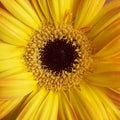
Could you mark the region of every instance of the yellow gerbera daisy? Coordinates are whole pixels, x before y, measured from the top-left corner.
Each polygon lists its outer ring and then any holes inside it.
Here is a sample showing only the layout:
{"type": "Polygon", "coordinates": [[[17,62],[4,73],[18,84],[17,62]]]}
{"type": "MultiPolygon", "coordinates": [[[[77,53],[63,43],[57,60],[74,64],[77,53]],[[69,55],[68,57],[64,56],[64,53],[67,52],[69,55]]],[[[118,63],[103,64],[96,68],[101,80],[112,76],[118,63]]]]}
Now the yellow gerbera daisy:
{"type": "Polygon", "coordinates": [[[0,0],[0,119],[5,120],[82,120],[120,120],[120,110],[119,112],[120,104],[120,0],[114,0],[104,5],[105,0],[0,0]]]}

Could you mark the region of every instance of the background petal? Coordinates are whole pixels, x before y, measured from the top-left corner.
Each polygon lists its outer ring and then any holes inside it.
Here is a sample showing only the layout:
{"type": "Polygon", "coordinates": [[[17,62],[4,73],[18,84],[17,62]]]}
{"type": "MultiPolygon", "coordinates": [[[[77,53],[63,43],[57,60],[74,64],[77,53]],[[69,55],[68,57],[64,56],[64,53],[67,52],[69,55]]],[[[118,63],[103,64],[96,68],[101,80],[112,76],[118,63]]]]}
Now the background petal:
{"type": "Polygon", "coordinates": [[[51,15],[53,18],[54,22],[58,24],[58,23],[62,23],[65,22],[65,17],[68,15],[70,18],[69,14],[72,14],[72,16],[75,16],[75,12],[77,8],[77,6],[79,3],[79,1],[77,0],[49,0],[48,3],[48,4],[50,11],[51,15]]]}
{"type": "Polygon", "coordinates": [[[38,0],[31,0],[31,4],[33,5],[36,12],[41,22],[45,22],[45,20],[47,20],[44,15],[38,2],[38,0]]]}
{"type": "Polygon", "coordinates": [[[26,119],[30,119],[28,118],[35,119],[35,117],[38,112],[40,106],[44,101],[48,94],[48,91],[43,88],[41,89],[34,94],[31,99],[28,99],[30,100],[26,102],[26,99],[25,101],[26,103],[19,115],[18,114],[17,120],[26,119]]]}
{"type": "Polygon", "coordinates": [[[0,99],[0,119],[1,119],[11,112],[22,100],[24,98],[16,98],[7,100],[0,99]]]}
{"type": "Polygon", "coordinates": [[[37,21],[39,20],[35,18],[37,17],[35,13],[31,7],[31,6],[28,5],[27,2],[23,1],[25,2],[16,1],[14,0],[8,1],[10,0],[1,0],[1,2],[9,12],[13,15],[18,19],[24,23],[25,24],[36,30],[39,28],[41,23],[39,22],[41,21],[37,21]]]}
{"type": "Polygon", "coordinates": [[[88,79],[86,81],[91,84],[94,85],[103,87],[107,87],[110,88],[111,87],[116,88],[120,87],[120,72],[103,72],[99,73],[92,73],[88,75],[86,75],[86,79],[88,79]]]}
{"type": "Polygon", "coordinates": [[[105,0],[81,0],[80,5],[79,3],[79,8],[76,15],[75,24],[76,27],[79,28],[87,26],[89,26],[90,23],[93,19],[98,13],[101,9],[103,6],[105,2],[105,0]]]}
{"type": "Polygon", "coordinates": [[[18,57],[12,57],[14,58],[0,60],[0,72],[1,72],[11,69],[11,70],[16,67],[21,66],[24,68],[25,68],[25,66],[23,58],[20,56],[16,56],[18,57]]]}
{"type": "Polygon", "coordinates": [[[98,97],[90,87],[87,86],[89,85],[81,84],[80,88],[74,87],[76,88],[71,89],[69,92],[70,102],[71,102],[76,114],[77,114],[78,118],[82,120],[97,120],[95,119],[104,120],[102,119],[106,120],[109,120],[106,112],[102,103],[98,97]]]}
{"type": "Polygon", "coordinates": [[[48,22],[52,19],[48,5],[47,0],[38,0],[38,3],[40,7],[40,9],[48,22]]]}
{"type": "MultiPolygon", "coordinates": [[[[21,37],[20,36],[16,34],[17,33],[13,31],[12,26],[7,25],[7,23],[4,23],[4,24],[0,22],[0,40],[4,41],[4,42],[15,45],[19,46],[17,45],[21,46],[25,46],[27,43],[26,39],[23,37],[25,36],[21,37]]],[[[19,33],[17,30],[17,29],[15,30],[19,33]]]]}
{"type": "Polygon", "coordinates": [[[33,90],[37,84],[37,81],[35,81],[32,74],[28,72],[24,73],[21,73],[14,75],[9,76],[4,78],[0,78],[0,98],[9,98],[21,96],[24,96],[28,94],[33,91],[33,90]]]}
{"type": "MultiPolygon", "coordinates": [[[[119,39],[120,29],[120,19],[119,18],[117,19],[106,27],[103,31],[99,32],[96,36],[90,38],[89,34],[88,37],[92,42],[93,47],[94,49],[93,53],[96,54],[94,53],[100,52],[98,51],[105,47],[108,43],[115,40],[116,41],[118,42],[117,38],[118,39],[119,39]]],[[[94,35],[94,33],[90,33],[90,35],[94,35]]],[[[100,27],[96,28],[96,29],[100,29],[98,28],[100,27]]],[[[114,42],[111,43],[113,44],[114,42]]]]}
{"type": "MultiPolygon", "coordinates": [[[[114,56],[119,53],[120,53],[120,35],[117,36],[106,45],[99,51],[93,56],[97,58],[103,58],[101,59],[108,58],[114,56]]],[[[111,35],[110,34],[110,36],[111,36],[111,35]]],[[[110,40],[110,39],[109,38],[109,40],[110,40]]],[[[102,41],[102,40],[101,39],[101,41],[102,41]]]]}
{"type": "Polygon", "coordinates": [[[11,58],[19,56],[22,56],[24,52],[23,48],[21,47],[19,47],[8,44],[1,42],[0,43],[0,60],[11,58]],[[4,52],[3,53],[3,51],[4,51],[4,52]]]}
{"type": "Polygon", "coordinates": [[[14,24],[14,26],[15,26],[23,31],[29,35],[31,35],[32,31],[32,29],[26,25],[24,24],[13,16],[6,10],[2,8],[0,8],[0,15],[6,19],[12,24],[14,24]]]}
{"type": "Polygon", "coordinates": [[[105,89],[105,92],[108,96],[119,109],[120,109],[120,88],[116,89],[105,89]]]}
{"type": "Polygon", "coordinates": [[[58,120],[78,120],[78,119],[74,110],[72,106],[64,92],[61,92],[59,95],[59,105],[58,116],[58,120]]]}
{"type": "Polygon", "coordinates": [[[36,115],[34,119],[39,120],[37,119],[44,120],[57,120],[58,106],[58,93],[56,93],[56,92],[51,90],[46,98],[40,106],[36,115]]]}
{"type": "Polygon", "coordinates": [[[91,22],[92,28],[88,33],[88,35],[87,35],[90,40],[93,41],[93,48],[95,48],[94,53],[95,53],[101,49],[103,47],[110,41],[120,34],[120,6],[120,1],[118,0],[112,0],[112,1],[105,5],[98,15],[95,17],[95,21],[94,19],[92,24],[91,22]]]}
{"type": "Polygon", "coordinates": [[[107,61],[97,61],[93,63],[93,72],[95,73],[108,72],[120,72],[120,62],[117,62],[113,61],[115,62],[107,61]]]}
{"type": "Polygon", "coordinates": [[[92,87],[92,88],[95,93],[96,95],[97,93],[97,95],[101,101],[104,106],[105,111],[106,109],[107,117],[108,115],[109,119],[118,120],[120,119],[120,110],[116,107],[118,106],[115,106],[111,100],[110,101],[109,96],[108,98],[106,94],[105,94],[103,89],[102,88],[96,89],[96,87],[92,87]]]}

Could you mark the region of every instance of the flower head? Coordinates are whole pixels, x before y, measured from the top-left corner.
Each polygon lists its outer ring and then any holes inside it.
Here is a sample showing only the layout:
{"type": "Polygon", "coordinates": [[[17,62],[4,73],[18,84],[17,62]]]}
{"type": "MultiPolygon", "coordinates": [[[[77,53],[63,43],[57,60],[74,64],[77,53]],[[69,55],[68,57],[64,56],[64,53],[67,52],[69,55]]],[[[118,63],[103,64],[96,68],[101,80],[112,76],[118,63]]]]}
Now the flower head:
{"type": "Polygon", "coordinates": [[[0,119],[35,120],[119,120],[120,118],[120,60],[120,19],[120,0],[115,0],[105,4],[105,0],[10,0],[0,0],[0,107],[0,119]]]}

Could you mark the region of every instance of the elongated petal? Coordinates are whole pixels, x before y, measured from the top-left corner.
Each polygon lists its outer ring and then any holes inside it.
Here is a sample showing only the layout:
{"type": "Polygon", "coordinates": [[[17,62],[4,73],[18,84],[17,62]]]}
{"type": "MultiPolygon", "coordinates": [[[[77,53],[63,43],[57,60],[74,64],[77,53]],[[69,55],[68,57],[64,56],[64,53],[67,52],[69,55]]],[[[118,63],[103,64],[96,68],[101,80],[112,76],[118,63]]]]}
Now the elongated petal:
{"type": "Polygon", "coordinates": [[[73,14],[74,17],[74,13],[76,9],[76,8],[73,7],[77,7],[78,3],[79,3],[78,0],[73,0],[75,1],[71,0],[49,0],[48,3],[49,8],[54,21],[54,22],[58,24],[59,23],[66,22],[64,21],[65,17],[66,16],[68,16],[66,15],[70,13],[73,14]]]}
{"type": "Polygon", "coordinates": [[[102,91],[102,87],[99,91],[99,89],[96,89],[96,87],[94,87],[92,88],[95,93],[96,95],[97,93],[97,95],[101,101],[104,106],[105,109],[109,118],[110,119],[115,120],[119,120],[120,118],[120,111],[119,110],[107,96],[107,94],[106,96],[103,89],[102,91]]]}
{"type": "Polygon", "coordinates": [[[105,1],[106,0],[81,0],[81,2],[79,6],[79,9],[78,9],[75,21],[75,26],[78,28],[88,26],[89,24],[97,14],[103,6],[105,1]]]}
{"type": "Polygon", "coordinates": [[[2,119],[4,117],[10,112],[21,102],[23,98],[16,98],[14,99],[4,100],[0,100],[0,119],[2,119]]]}
{"type": "Polygon", "coordinates": [[[45,22],[45,18],[44,14],[43,14],[38,2],[38,0],[31,0],[32,5],[33,5],[35,10],[38,15],[40,20],[43,22],[45,22]]]}
{"type": "MultiPolygon", "coordinates": [[[[115,42],[118,38],[119,40],[120,28],[120,19],[118,19],[116,20],[110,24],[108,25],[110,26],[108,26],[96,36],[92,38],[90,38],[88,38],[94,42],[92,42],[94,49],[94,53],[98,52],[100,50],[104,47],[111,41],[113,40],[114,41],[115,39],[115,42]]],[[[89,34],[93,34],[95,33],[91,33],[89,34]]],[[[99,29],[98,27],[97,29],[99,29]]],[[[89,37],[89,35],[87,36],[89,37]]]]}
{"type": "MultiPolygon", "coordinates": [[[[2,25],[7,27],[8,29],[9,30],[16,34],[20,39],[24,40],[28,40],[30,37],[27,33],[20,29],[16,26],[15,27],[14,23],[12,23],[4,17],[5,16],[0,15],[0,20],[1,18],[0,22],[2,25]]],[[[2,30],[2,29],[1,28],[1,30],[2,30]]],[[[6,30],[6,32],[7,32],[7,31],[6,30]]]]}
{"type": "Polygon", "coordinates": [[[52,19],[49,8],[47,2],[47,0],[38,0],[38,3],[43,14],[47,20],[48,21],[50,21],[52,19]]]}
{"type": "Polygon", "coordinates": [[[117,62],[113,61],[115,62],[105,61],[98,61],[94,63],[93,66],[93,72],[95,73],[108,72],[120,72],[120,62],[117,62]]]}
{"type": "Polygon", "coordinates": [[[26,72],[27,70],[28,69],[24,66],[20,66],[16,67],[15,68],[13,67],[12,69],[8,69],[4,71],[0,72],[0,78],[8,77],[9,76],[21,73],[22,72],[26,72]]]}
{"type": "Polygon", "coordinates": [[[22,6],[27,13],[33,18],[34,18],[35,22],[39,25],[41,24],[39,19],[36,13],[32,7],[26,0],[22,1],[23,0],[17,0],[17,3],[22,6]]]}
{"type": "Polygon", "coordinates": [[[78,119],[72,106],[70,103],[70,102],[64,92],[61,92],[59,95],[59,107],[58,116],[58,120],[78,120],[78,119]]]}
{"type": "Polygon", "coordinates": [[[12,69],[19,66],[23,66],[24,69],[25,67],[25,66],[23,58],[19,57],[13,57],[15,58],[8,59],[0,60],[0,72],[2,72],[9,69],[12,69]]]}
{"type": "MultiPolygon", "coordinates": [[[[22,103],[22,105],[21,105],[21,112],[19,112],[20,115],[21,113],[23,114],[22,111],[28,103],[29,104],[30,101],[32,101],[32,98],[37,95],[37,94],[40,91],[40,89],[38,88],[38,85],[36,85],[36,87],[34,89],[30,94],[28,94],[27,96],[25,96],[25,99],[24,102],[22,103]]],[[[41,90],[43,90],[41,89],[41,90]]]]}
{"type": "Polygon", "coordinates": [[[87,120],[85,119],[90,120],[91,120],[91,117],[89,112],[88,114],[88,111],[91,112],[91,110],[87,110],[89,109],[89,104],[87,100],[85,98],[85,101],[87,101],[88,104],[86,105],[84,102],[83,100],[82,102],[81,98],[80,93],[79,95],[76,91],[72,90],[74,91],[70,91],[69,95],[70,93],[70,100],[72,105],[74,109],[76,114],[80,120],[87,120]],[[85,106],[87,106],[87,109],[86,108],[85,106]]]}
{"type": "Polygon", "coordinates": [[[97,53],[96,52],[95,57],[102,58],[109,57],[114,55],[120,52],[120,35],[116,37],[112,40],[104,47],[97,53]]]}
{"type": "Polygon", "coordinates": [[[24,24],[13,16],[7,11],[4,9],[0,8],[0,15],[4,17],[6,19],[12,24],[13,24],[17,27],[22,30],[29,35],[31,35],[32,31],[32,29],[24,24]]]}
{"type": "Polygon", "coordinates": [[[93,120],[97,119],[101,120],[106,119],[104,120],[109,120],[106,112],[103,105],[97,95],[96,95],[92,89],[88,88],[88,86],[82,84],[80,88],[77,88],[71,89],[70,93],[69,91],[70,100],[74,108],[76,113],[77,113],[78,118],[82,120],[93,120]]]}
{"type": "Polygon", "coordinates": [[[98,86],[107,87],[111,87],[115,88],[118,87],[116,88],[120,87],[120,72],[104,72],[100,73],[92,73],[86,76],[88,80],[87,81],[88,83],[98,86]]]}
{"type": "Polygon", "coordinates": [[[1,2],[10,13],[11,11],[12,16],[13,15],[25,24],[35,29],[37,29],[41,26],[40,25],[37,20],[32,17],[34,16],[36,16],[33,12],[32,8],[26,4],[28,3],[24,2],[26,1],[19,3],[18,2],[14,0],[8,1],[10,0],[1,0],[1,2]],[[28,7],[26,8],[30,10],[31,14],[27,11],[29,10],[23,9],[27,6],[28,7]],[[21,3],[22,5],[23,6],[20,5],[21,3]],[[32,13],[32,16],[31,15],[32,13]]]}
{"type": "Polygon", "coordinates": [[[31,73],[25,72],[27,73],[21,73],[14,75],[9,76],[4,78],[0,78],[0,98],[9,98],[21,96],[24,96],[28,94],[33,91],[33,90],[35,87],[37,83],[37,81],[34,81],[33,75],[31,73]]]}
{"type": "Polygon", "coordinates": [[[0,46],[0,60],[11,58],[19,56],[22,56],[24,51],[23,48],[14,46],[9,44],[3,43],[1,41],[0,46]],[[3,53],[3,51],[4,51],[4,52],[3,53]]]}
{"type": "Polygon", "coordinates": [[[27,43],[27,41],[23,38],[24,39],[20,38],[20,36],[18,36],[13,30],[12,32],[12,28],[9,27],[11,26],[7,26],[7,25],[0,22],[0,40],[4,41],[4,42],[19,46],[25,46],[27,43]]]}
{"type": "Polygon", "coordinates": [[[88,34],[89,39],[93,40],[95,37],[94,43],[97,43],[98,41],[97,47],[96,45],[96,50],[98,46],[98,50],[101,46],[101,44],[103,42],[109,41],[109,37],[111,41],[112,37],[113,39],[113,36],[119,35],[119,30],[120,32],[119,27],[120,29],[119,22],[120,24],[119,20],[120,22],[119,16],[120,18],[120,1],[118,0],[112,0],[110,3],[106,4],[99,14],[98,15],[97,17],[96,15],[96,20],[92,23],[94,24],[92,29],[91,30],[88,34]],[[101,35],[101,39],[98,40],[98,36],[100,38],[101,35]],[[104,38],[102,37],[103,35],[104,37],[104,38]],[[97,35],[97,39],[96,37],[97,35]],[[101,43],[100,42],[101,41],[102,41],[101,43]]]}
{"type": "Polygon", "coordinates": [[[39,108],[39,109],[35,117],[35,120],[39,120],[37,119],[44,120],[57,120],[58,106],[58,93],[55,92],[51,90],[46,98],[39,108]]]}
{"type": "Polygon", "coordinates": [[[34,95],[28,102],[20,113],[18,117],[17,116],[17,120],[26,119],[26,120],[30,118],[35,120],[35,117],[38,111],[40,106],[44,101],[48,94],[48,91],[43,88],[39,91],[39,92],[34,95]]]}
{"type": "Polygon", "coordinates": [[[120,1],[118,0],[110,0],[110,2],[104,5],[100,12],[99,11],[99,15],[98,13],[97,15],[94,19],[91,24],[96,25],[98,21],[99,23],[100,21],[100,19],[108,16],[105,16],[110,12],[111,12],[117,8],[119,8],[120,6],[120,1]]]}
{"type": "Polygon", "coordinates": [[[120,88],[116,89],[105,89],[105,92],[108,96],[119,109],[120,109],[120,88]]]}

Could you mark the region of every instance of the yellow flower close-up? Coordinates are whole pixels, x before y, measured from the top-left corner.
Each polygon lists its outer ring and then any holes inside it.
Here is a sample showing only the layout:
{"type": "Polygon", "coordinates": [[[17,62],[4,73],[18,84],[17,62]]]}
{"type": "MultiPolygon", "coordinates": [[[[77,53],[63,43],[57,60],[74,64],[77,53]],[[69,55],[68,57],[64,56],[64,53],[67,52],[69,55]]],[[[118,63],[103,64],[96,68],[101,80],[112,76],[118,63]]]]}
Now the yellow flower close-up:
{"type": "Polygon", "coordinates": [[[120,120],[120,0],[112,0],[108,2],[105,0],[0,0],[0,120],[120,120]]]}

